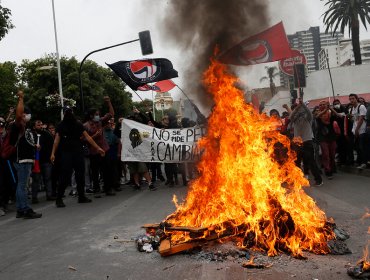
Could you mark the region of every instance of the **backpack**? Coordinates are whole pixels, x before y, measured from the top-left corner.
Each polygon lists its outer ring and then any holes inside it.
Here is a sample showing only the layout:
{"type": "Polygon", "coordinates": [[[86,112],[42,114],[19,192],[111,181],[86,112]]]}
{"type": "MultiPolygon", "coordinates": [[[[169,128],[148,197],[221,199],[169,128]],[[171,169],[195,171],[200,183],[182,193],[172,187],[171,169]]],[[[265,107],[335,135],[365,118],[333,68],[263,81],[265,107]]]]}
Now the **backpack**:
{"type": "Polygon", "coordinates": [[[10,132],[7,132],[5,137],[3,140],[1,150],[1,158],[6,159],[12,158],[10,157],[16,153],[16,152],[18,141],[17,141],[15,145],[12,145],[10,142],[10,132]]]}

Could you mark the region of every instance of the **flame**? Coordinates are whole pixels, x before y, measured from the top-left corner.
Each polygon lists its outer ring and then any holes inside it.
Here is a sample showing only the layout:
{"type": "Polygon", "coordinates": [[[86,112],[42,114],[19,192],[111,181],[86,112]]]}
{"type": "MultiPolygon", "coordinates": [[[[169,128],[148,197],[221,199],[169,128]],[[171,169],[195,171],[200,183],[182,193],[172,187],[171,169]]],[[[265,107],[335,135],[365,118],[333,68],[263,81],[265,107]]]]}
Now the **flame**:
{"type": "Polygon", "coordinates": [[[363,220],[369,218],[370,218],[370,210],[368,209],[366,209],[366,213],[362,216],[361,220],[363,220]]]}
{"type": "MultiPolygon", "coordinates": [[[[226,66],[212,59],[209,68],[204,74],[204,84],[214,99],[215,105],[208,122],[208,134],[197,143],[205,150],[198,167],[201,176],[192,182],[185,201],[179,205],[175,197],[177,209],[174,213],[167,217],[166,221],[175,226],[208,227],[204,237],[213,230],[221,236],[224,231],[231,227],[235,236],[242,234],[244,239],[243,245],[252,239],[254,248],[267,251],[269,256],[274,256],[280,251],[288,251],[297,256],[301,256],[302,250],[308,250],[317,253],[328,253],[327,241],[333,238],[333,232],[325,228],[326,218],[325,213],[316,206],[314,200],[305,193],[302,187],[310,185],[301,170],[295,165],[295,155],[290,149],[290,140],[276,131],[274,121],[265,115],[256,113],[251,105],[245,103],[242,91],[234,86],[239,82],[237,78],[227,72],[226,66]],[[276,151],[282,152],[278,160],[276,151]]],[[[191,239],[187,233],[172,233],[171,242],[176,244],[191,239]]]]}
{"type": "Polygon", "coordinates": [[[363,257],[363,258],[358,262],[362,264],[362,270],[365,271],[370,271],[370,266],[369,249],[370,241],[368,241],[368,243],[364,250],[363,257]]]}

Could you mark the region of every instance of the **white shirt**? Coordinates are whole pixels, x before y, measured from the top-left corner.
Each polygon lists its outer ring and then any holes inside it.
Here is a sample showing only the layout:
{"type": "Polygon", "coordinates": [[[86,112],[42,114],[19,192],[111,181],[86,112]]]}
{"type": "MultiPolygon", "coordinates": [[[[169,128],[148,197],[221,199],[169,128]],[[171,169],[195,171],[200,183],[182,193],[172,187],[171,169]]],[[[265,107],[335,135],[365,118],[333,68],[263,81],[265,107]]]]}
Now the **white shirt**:
{"type": "Polygon", "coordinates": [[[352,130],[352,133],[355,134],[355,133],[360,116],[364,116],[364,120],[359,130],[359,134],[362,134],[366,132],[366,123],[365,118],[367,111],[366,107],[363,105],[359,103],[357,103],[359,104],[350,111],[350,112],[353,118],[354,122],[352,130]]]}

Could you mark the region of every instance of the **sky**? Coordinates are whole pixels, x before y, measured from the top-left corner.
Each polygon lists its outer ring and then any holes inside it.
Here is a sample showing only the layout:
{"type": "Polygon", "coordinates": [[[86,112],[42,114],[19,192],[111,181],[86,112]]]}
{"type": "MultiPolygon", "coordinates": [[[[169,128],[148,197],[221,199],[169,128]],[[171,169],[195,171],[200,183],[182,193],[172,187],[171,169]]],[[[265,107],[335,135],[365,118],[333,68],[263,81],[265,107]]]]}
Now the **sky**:
{"type": "MultiPolygon", "coordinates": [[[[170,0],[54,0],[59,50],[60,55],[70,57],[75,56],[79,61],[91,51],[138,38],[138,32],[145,30],[150,30],[154,52],[150,57],[165,57],[172,61],[174,67],[179,73],[179,77],[174,80],[181,88],[184,83],[181,76],[184,70],[183,65],[187,57],[191,52],[184,54],[167,40],[157,23],[162,18],[166,17],[165,6],[170,0]]],[[[10,9],[12,13],[12,22],[16,27],[10,31],[0,43],[0,62],[13,61],[19,63],[24,59],[34,60],[47,54],[56,52],[53,18],[52,0],[0,0],[2,6],[10,9]]],[[[320,26],[324,30],[321,16],[325,10],[324,2],[317,0],[269,0],[270,26],[283,20],[287,35],[301,30],[305,30],[312,26],[320,26]]],[[[139,42],[136,42],[90,55],[90,59],[105,67],[105,63],[111,63],[121,60],[133,60],[143,58],[139,42]]],[[[268,87],[267,83],[260,83],[259,79],[264,75],[264,65],[246,67],[246,77],[242,77],[250,88],[259,87],[268,87]]],[[[179,90],[175,88],[171,92],[175,100],[184,97],[179,90]]],[[[370,39],[370,33],[361,28],[360,39],[370,39]]],[[[141,92],[142,98],[151,98],[151,93],[141,92]]]]}

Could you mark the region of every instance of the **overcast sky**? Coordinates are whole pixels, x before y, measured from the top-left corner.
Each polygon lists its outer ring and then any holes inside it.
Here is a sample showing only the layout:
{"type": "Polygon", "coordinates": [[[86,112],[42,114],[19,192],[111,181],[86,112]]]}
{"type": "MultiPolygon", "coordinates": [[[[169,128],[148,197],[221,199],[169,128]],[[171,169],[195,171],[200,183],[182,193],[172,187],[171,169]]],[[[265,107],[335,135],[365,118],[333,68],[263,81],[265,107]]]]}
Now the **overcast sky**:
{"type": "MultiPolygon", "coordinates": [[[[156,25],[159,18],[166,17],[164,13],[164,7],[169,0],[65,0],[54,0],[57,26],[59,49],[60,54],[68,57],[75,56],[79,61],[88,53],[93,50],[138,38],[138,32],[145,30],[151,31],[154,53],[151,57],[166,57],[172,61],[175,69],[179,70],[179,77],[174,81],[181,86],[182,61],[187,58],[167,41],[156,25]]],[[[12,21],[16,28],[11,30],[0,43],[0,62],[9,61],[21,62],[22,59],[34,59],[39,58],[49,53],[56,53],[51,0],[0,0],[2,6],[9,8],[12,13],[12,21]]],[[[270,26],[283,20],[287,34],[307,29],[311,26],[319,26],[323,29],[321,14],[325,11],[324,4],[319,0],[269,0],[270,6],[270,26]]],[[[132,60],[142,58],[139,41],[128,45],[122,46],[94,54],[88,58],[105,67],[105,62],[110,63],[122,60],[132,60]]],[[[267,84],[260,84],[259,79],[263,73],[258,66],[248,67],[247,84],[251,87],[258,87],[267,86],[267,84]]],[[[370,39],[369,31],[361,30],[361,39],[370,39]]],[[[172,92],[176,100],[182,95],[175,88],[172,92]]],[[[141,93],[144,98],[150,98],[149,93],[141,93]]]]}

